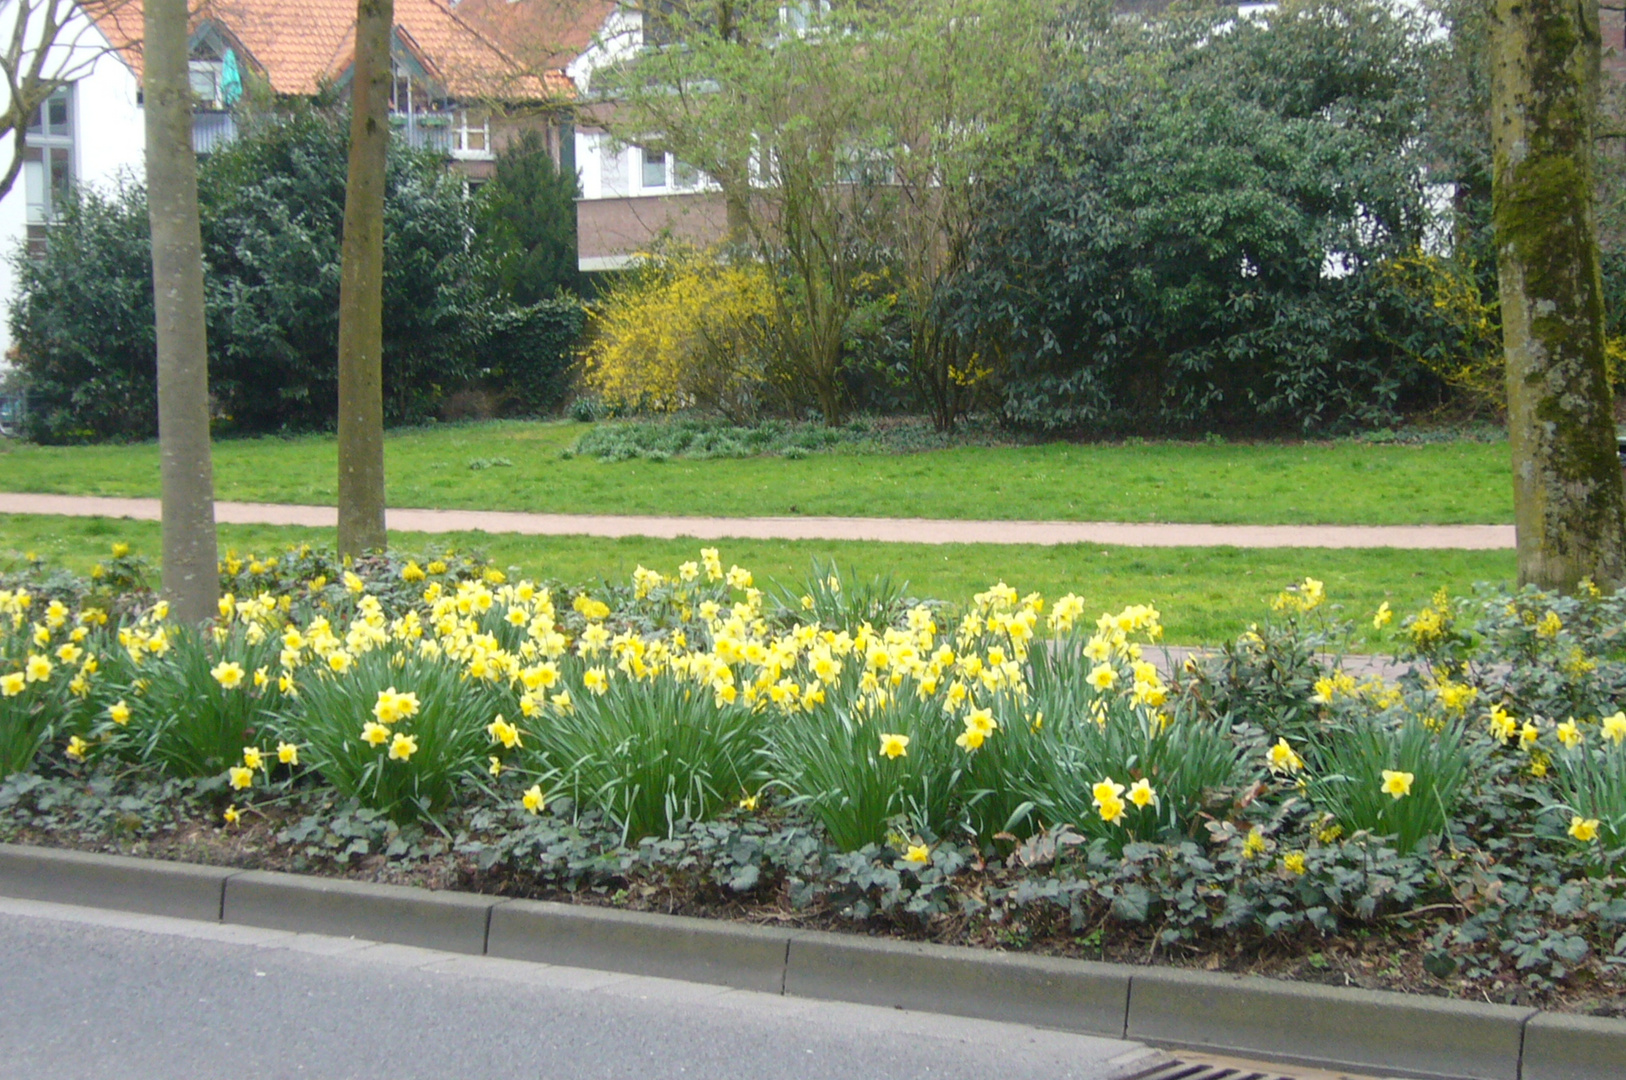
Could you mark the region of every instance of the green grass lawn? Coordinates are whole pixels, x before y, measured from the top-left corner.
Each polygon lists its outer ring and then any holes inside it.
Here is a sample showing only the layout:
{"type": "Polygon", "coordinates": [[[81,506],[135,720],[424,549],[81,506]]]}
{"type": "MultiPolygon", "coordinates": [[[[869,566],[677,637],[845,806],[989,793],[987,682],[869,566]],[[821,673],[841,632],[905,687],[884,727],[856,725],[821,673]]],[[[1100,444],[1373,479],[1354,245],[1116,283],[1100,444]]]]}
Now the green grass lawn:
{"type": "MultiPolygon", "coordinates": [[[[959,545],[744,541],[719,543],[723,561],[751,568],[762,587],[775,580],[794,587],[805,578],[813,558],[834,558],[845,571],[863,578],[888,572],[909,581],[913,595],[962,602],[997,580],[1053,598],[1070,590],[1084,597],[1092,609],[1117,609],[1129,603],[1153,602],[1162,610],[1172,644],[1211,643],[1228,638],[1267,613],[1268,599],[1286,584],[1308,575],[1324,580],[1331,600],[1360,622],[1368,647],[1377,647],[1366,618],[1385,599],[1398,611],[1418,608],[1440,586],[1464,592],[1478,581],[1508,581],[1514,573],[1513,552],[1197,548],[1143,549],[1095,546],[959,545]]],[[[479,533],[440,535],[394,533],[391,544],[402,551],[476,549],[529,577],[577,583],[625,579],[639,563],[667,573],[696,553],[698,541],[635,538],[538,537],[479,533]]],[[[118,540],[126,541],[156,566],[160,555],[157,524],[114,519],[0,515],[0,566],[14,566],[26,552],[84,573],[118,540]]],[[[332,544],[332,530],[255,526],[221,526],[221,548],[264,553],[299,541],[332,544]]]]}
{"type": "MultiPolygon", "coordinates": [[[[1291,524],[1510,523],[1510,472],[1507,443],[1447,442],[1416,445],[1325,443],[1077,445],[971,447],[906,454],[815,454],[797,461],[784,458],[602,462],[591,458],[560,459],[587,426],[569,422],[496,422],[399,431],[386,440],[390,506],[553,512],[743,516],[811,515],[1291,524]],[[471,469],[470,463],[506,458],[513,465],[471,469]]],[[[336,494],[336,449],[329,437],[221,440],[215,448],[217,494],[220,499],[332,505],[336,494]]],[[[9,491],[140,496],[158,495],[158,456],[155,444],[65,448],[6,443],[0,450],[0,487],[9,491]]]]}

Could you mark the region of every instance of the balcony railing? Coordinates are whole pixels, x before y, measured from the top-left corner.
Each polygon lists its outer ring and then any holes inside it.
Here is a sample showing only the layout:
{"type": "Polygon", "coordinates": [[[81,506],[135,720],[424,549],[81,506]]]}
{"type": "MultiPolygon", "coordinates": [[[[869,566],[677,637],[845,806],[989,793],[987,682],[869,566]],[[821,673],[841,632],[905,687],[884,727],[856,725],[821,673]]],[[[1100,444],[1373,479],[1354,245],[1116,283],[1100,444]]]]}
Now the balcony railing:
{"type": "Polygon", "coordinates": [[[425,149],[447,154],[452,153],[454,134],[454,116],[451,111],[437,112],[391,113],[390,122],[394,132],[405,139],[408,145],[416,149],[425,149]]]}
{"type": "Polygon", "coordinates": [[[235,139],[237,135],[237,127],[232,112],[215,110],[195,110],[193,125],[193,145],[195,153],[200,156],[209,154],[221,148],[235,139]]]}

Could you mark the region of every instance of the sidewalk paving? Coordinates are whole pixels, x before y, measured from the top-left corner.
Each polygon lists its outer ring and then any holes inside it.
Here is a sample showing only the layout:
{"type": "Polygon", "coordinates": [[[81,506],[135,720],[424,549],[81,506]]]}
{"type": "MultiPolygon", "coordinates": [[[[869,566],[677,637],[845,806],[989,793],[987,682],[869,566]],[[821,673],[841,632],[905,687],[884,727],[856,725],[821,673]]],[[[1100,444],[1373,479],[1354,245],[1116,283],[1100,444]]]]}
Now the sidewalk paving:
{"type": "MultiPolygon", "coordinates": [[[[733,518],[552,514],[493,511],[396,508],[386,512],[389,530],[428,533],[473,532],[618,537],[778,540],[874,541],[934,544],[1097,544],[1133,547],[1352,548],[1511,550],[1516,545],[1513,525],[1398,526],[1305,525],[1301,526],[926,519],[914,518],[794,517],[733,518]]],[[[156,521],[161,517],[158,499],[0,493],[0,514],[96,516],[156,521]]],[[[216,502],[216,519],[222,523],[334,528],[337,514],[333,506],[216,502]]]]}

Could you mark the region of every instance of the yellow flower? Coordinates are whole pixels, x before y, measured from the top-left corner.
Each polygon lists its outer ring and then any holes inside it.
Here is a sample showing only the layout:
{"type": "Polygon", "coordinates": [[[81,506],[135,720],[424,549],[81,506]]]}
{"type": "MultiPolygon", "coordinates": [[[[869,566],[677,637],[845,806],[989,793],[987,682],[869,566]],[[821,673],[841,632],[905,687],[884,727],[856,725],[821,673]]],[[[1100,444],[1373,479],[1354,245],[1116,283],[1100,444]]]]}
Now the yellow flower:
{"type": "Polygon", "coordinates": [[[224,661],[211,669],[211,675],[222,687],[228,690],[235,689],[242,683],[245,673],[241,665],[234,661],[224,661]]]}
{"type": "Polygon", "coordinates": [[[759,801],[759,796],[755,794],[747,794],[740,800],[738,805],[741,810],[748,812],[754,812],[758,809],[759,801]]]}
{"type": "Polygon", "coordinates": [[[1561,619],[1554,611],[1548,611],[1541,621],[1536,625],[1536,634],[1543,637],[1555,637],[1564,627],[1561,619]]]}
{"type": "Polygon", "coordinates": [[[1252,859],[1265,852],[1267,848],[1267,844],[1261,830],[1256,826],[1248,833],[1243,842],[1242,853],[1245,858],[1252,859]]]}
{"type": "Polygon", "coordinates": [[[968,752],[972,752],[980,748],[986,740],[986,736],[983,731],[974,727],[968,726],[956,739],[956,744],[968,752]]]}
{"type": "Polygon", "coordinates": [[[250,770],[259,770],[265,767],[264,754],[256,747],[244,747],[243,752],[243,765],[250,770]]]}
{"type": "Polygon", "coordinates": [[[388,757],[392,760],[407,761],[418,749],[417,741],[413,736],[398,732],[394,736],[389,749],[388,757]]]}
{"type": "Polygon", "coordinates": [[[1601,724],[1603,737],[1618,745],[1626,738],[1626,712],[1617,711],[1617,713],[1603,718],[1601,724]]]}
{"type": "Polygon", "coordinates": [[[1573,815],[1568,830],[1568,834],[1575,839],[1584,843],[1591,842],[1597,838],[1600,825],[1600,821],[1596,819],[1584,819],[1578,815],[1573,815]]]}
{"type": "Polygon", "coordinates": [[[889,759],[895,759],[906,755],[908,746],[911,740],[909,736],[898,734],[880,734],[879,754],[889,759]]]}
{"type": "Polygon", "coordinates": [[[255,671],[252,678],[253,684],[256,688],[264,688],[269,682],[269,678],[268,669],[264,666],[259,666],[255,671]]]}
{"type": "Polygon", "coordinates": [[[223,813],[223,820],[228,825],[236,825],[240,820],[241,814],[234,805],[229,805],[223,813]]]}
{"type": "Polygon", "coordinates": [[[126,725],[130,718],[130,710],[125,700],[121,699],[108,707],[109,718],[112,722],[120,726],[126,725]]]}
{"type": "Polygon", "coordinates": [[[1303,766],[1302,759],[1291,747],[1285,738],[1279,738],[1277,743],[1272,746],[1267,752],[1267,763],[1272,772],[1277,774],[1286,773],[1290,774],[1298,772],[1303,766]]]}
{"type": "Polygon", "coordinates": [[[390,735],[389,729],[381,724],[369,721],[362,728],[361,739],[371,745],[377,747],[389,741],[390,735]]]}
{"type": "Polygon", "coordinates": [[[608,681],[605,669],[601,667],[595,667],[587,670],[583,675],[583,687],[597,695],[603,695],[607,690],[608,681]]]}
{"type": "Polygon", "coordinates": [[[21,672],[15,672],[0,677],[0,695],[7,697],[15,696],[23,691],[26,685],[25,675],[21,672]]]}
{"type": "Polygon", "coordinates": [[[277,750],[278,761],[283,764],[296,767],[299,763],[299,747],[295,744],[284,742],[279,742],[277,750]]]}
{"type": "Polygon", "coordinates": [[[751,588],[753,584],[753,576],[749,571],[736,565],[730,567],[726,577],[728,585],[734,588],[743,590],[751,588]]]}
{"type": "Polygon", "coordinates": [[[907,849],[904,858],[906,862],[917,864],[924,864],[930,861],[931,854],[929,847],[922,845],[910,845],[907,849]]]}
{"type": "Polygon", "coordinates": [[[492,740],[500,743],[506,748],[511,749],[522,744],[518,728],[504,720],[502,715],[498,714],[492,723],[488,725],[487,730],[492,740]]]}
{"type": "Polygon", "coordinates": [[[67,757],[77,761],[83,761],[89,746],[80,736],[70,736],[66,749],[67,757]]]}
{"type": "Polygon", "coordinates": [[[1556,735],[1560,742],[1567,748],[1573,748],[1579,745],[1584,741],[1584,737],[1574,719],[1570,719],[1556,726],[1556,735]]]}
{"type": "Polygon", "coordinates": [[[253,784],[254,770],[245,766],[233,766],[229,768],[230,785],[235,790],[240,790],[248,788],[253,784]]]}
{"type": "Polygon", "coordinates": [[[379,723],[387,725],[416,715],[421,707],[415,692],[398,693],[392,685],[384,690],[378,692],[373,710],[374,717],[379,723]]]}
{"type": "Polygon", "coordinates": [[[1383,770],[1382,777],[1381,791],[1396,800],[1410,794],[1412,785],[1415,778],[1413,773],[1393,770],[1383,770]]]}
{"type": "Polygon", "coordinates": [[[26,680],[31,683],[49,678],[54,667],[47,658],[41,655],[33,654],[28,657],[25,667],[26,680]]]}
{"type": "Polygon", "coordinates": [[[345,571],[342,576],[343,581],[347,590],[354,595],[358,595],[364,592],[366,587],[364,580],[353,572],[349,571],[345,571]]]}
{"type": "Polygon", "coordinates": [[[1375,612],[1372,622],[1373,628],[1377,630],[1381,630],[1392,622],[1393,616],[1389,603],[1385,600],[1375,612]]]}
{"type": "Polygon", "coordinates": [[[534,785],[523,793],[521,802],[524,809],[534,815],[540,813],[545,807],[546,801],[539,785],[534,785]]]}
{"type": "Polygon", "coordinates": [[[1294,851],[1286,854],[1282,860],[1283,868],[1289,872],[1301,876],[1306,873],[1306,865],[1305,854],[1301,851],[1294,851]]]}
{"type": "Polygon", "coordinates": [[[122,558],[130,554],[131,548],[129,544],[121,541],[122,542],[115,542],[111,547],[111,553],[113,558],[122,558]]]}
{"type": "Polygon", "coordinates": [[[428,574],[435,575],[445,574],[447,570],[447,565],[444,561],[436,559],[428,563],[426,569],[428,574]]]}
{"type": "Polygon", "coordinates": [[[1097,690],[1103,692],[1111,688],[1115,683],[1118,676],[1116,670],[1108,664],[1099,664],[1093,668],[1087,678],[1087,682],[1097,690]]]}
{"type": "Polygon", "coordinates": [[[504,767],[499,757],[493,755],[488,758],[489,763],[488,768],[488,772],[493,778],[500,777],[504,767]]]}
{"type": "Polygon", "coordinates": [[[424,580],[426,576],[424,570],[414,561],[409,561],[407,565],[401,569],[401,577],[404,582],[413,583],[424,580]]]}
{"type": "Polygon", "coordinates": [[[1138,808],[1143,808],[1156,801],[1157,796],[1149,781],[1143,778],[1132,785],[1128,793],[1128,800],[1138,808]]]}
{"type": "Polygon", "coordinates": [[[57,650],[58,659],[64,664],[75,665],[84,654],[84,650],[71,643],[66,643],[57,650]]]}
{"type": "Polygon", "coordinates": [[[1526,721],[1518,734],[1521,748],[1528,748],[1536,743],[1539,737],[1539,729],[1532,723],[1526,721]]]}

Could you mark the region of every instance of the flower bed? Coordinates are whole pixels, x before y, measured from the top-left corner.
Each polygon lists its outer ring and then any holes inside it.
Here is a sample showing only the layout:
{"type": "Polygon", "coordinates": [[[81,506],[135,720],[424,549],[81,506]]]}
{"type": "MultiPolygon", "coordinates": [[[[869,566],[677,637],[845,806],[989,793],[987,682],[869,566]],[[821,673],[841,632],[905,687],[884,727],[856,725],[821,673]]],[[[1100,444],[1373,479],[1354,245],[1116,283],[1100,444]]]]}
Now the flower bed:
{"type": "Polygon", "coordinates": [[[1158,666],[1159,612],[1144,606],[1090,620],[1076,595],[1046,601],[998,584],[961,607],[909,600],[886,582],[856,583],[820,566],[802,588],[765,591],[710,549],[669,576],[640,568],[629,584],[586,590],[516,581],[470,557],[369,558],[347,566],[306,547],[267,559],[227,557],[219,620],[203,628],[176,626],[141,587],[142,568],[119,550],[92,582],[35,573],[0,592],[0,837],[316,870],[695,911],[866,925],[915,936],[1123,959],[1154,958],[1617,1013],[1626,951],[1626,729],[1625,598],[1499,592],[1436,600],[1395,628],[1396,653],[1411,666],[1397,680],[1347,675],[1337,659],[1348,632],[1313,579],[1285,590],[1253,631],[1174,672],[1158,666]]]}

